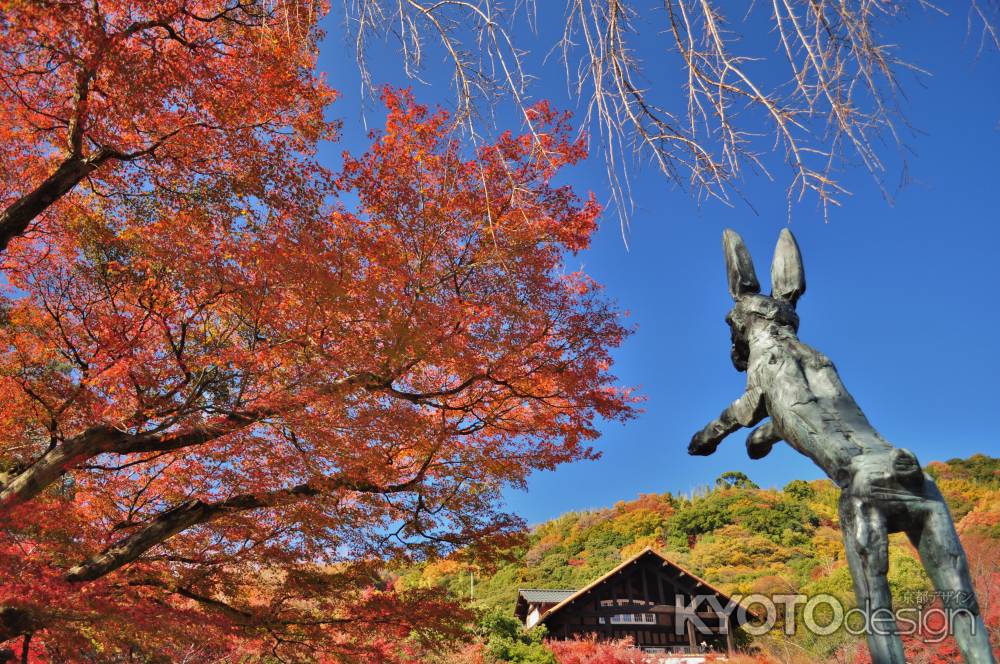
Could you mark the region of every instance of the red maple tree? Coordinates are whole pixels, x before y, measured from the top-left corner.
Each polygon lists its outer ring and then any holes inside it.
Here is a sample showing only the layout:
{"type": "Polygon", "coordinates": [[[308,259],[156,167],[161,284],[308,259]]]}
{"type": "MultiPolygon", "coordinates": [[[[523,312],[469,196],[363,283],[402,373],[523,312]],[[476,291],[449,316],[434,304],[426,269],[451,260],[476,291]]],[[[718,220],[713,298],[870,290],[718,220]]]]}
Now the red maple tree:
{"type": "Polygon", "coordinates": [[[107,2],[84,0],[0,0],[0,252],[15,238],[34,228],[47,230],[47,219],[59,214],[93,214],[126,218],[161,205],[191,204],[229,206],[263,199],[271,208],[310,205],[311,180],[319,169],[311,158],[317,139],[330,136],[335,126],[323,119],[323,109],[334,96],[314,72],[320,8],[313,0],[114,0],[107,2]]]}
{"type": "Polygon", "coordinates": [[[366,155],[350,157],[335,178],[301,177],[311,202],[291,206],[260,197],[243,210],[226,193],[159,197],[135,209],[101,209],[97,199],[49,208],[44,232],[9,246],[4,267],[9,284],[0,321],[0,460],[0,571],[0,639],[23,643],[52,660],[215,659],[265,651],[292,662],[345,655],[373,662],[413,659],[415,651],[459,635],[467,616],[433,591],[397,592],[381,572],[383,561],[470,547],[485,553],[520,532],[521,522],[498,508],[501,487],[521,484],[531,471],[590,456],[596,418],[625,419],[633,413],[634,396],[615,385],[609,353],[627,334],[618,314],[586,275],[563,271],[565,254],[585,248],[600,212],[595,202],[551,181],[557,170],[584,157],[583,143],[569,138],[568,119],[543,104],[532,109],[544,138],[507,135],[467,156],[449,136],[448,114],[430,112],[405,94],[386,92],[389,120],[366,155]]]}

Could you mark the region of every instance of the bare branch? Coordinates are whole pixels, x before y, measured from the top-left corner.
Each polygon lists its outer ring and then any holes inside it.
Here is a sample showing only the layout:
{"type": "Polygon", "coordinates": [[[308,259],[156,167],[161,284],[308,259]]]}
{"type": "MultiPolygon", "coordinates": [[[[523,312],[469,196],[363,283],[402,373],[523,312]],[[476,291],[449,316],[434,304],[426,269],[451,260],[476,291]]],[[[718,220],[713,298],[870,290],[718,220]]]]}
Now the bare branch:
{"type": "MultiPolygon", "coordinates": [[[[746,12],[746,19],[766,11],[788,76],[777,84],[760,78],[752,63],[776,57],[770,48],[758,54],[739,52],[744,46],[728,24],[721,0],[660,0],[668,49],[678,55],[686,78],[684,102],[665,91],[643,87],[644,69],[630,42],[639,31],[638,18],[646,20],[641,30],[656,29],[652,4],[631,0],[564,0],[566,29],[554,47],[561,53],[570,90],[586,107],[582,126],[601,138],[610,191],[625,224],[632,204],[629,189],[629,165],[635,155],[648,158],[665,177],[698,195],[727,202],[738,189],[747,168],[768,174],[763,153],[777,149],[793,174],[787,190],[791,202],[811,193],[826,210],[848,193],[836,180],[834,171],[846,159],[857,159],[881,186],[886,170],[881,155],[885,144],[903,146],[899,128],[907,125],[899,103],[899,73],[920,70],[894,56],[894,47],[880,36],[882,27],[904,14],[906,3],[877,0],[772,0],[768,3],[731,4],[731,11],[746,12]],[[764,146],[758,125],[771,126],[773,147],[764,146]]],[[[398,38],[406,74],[417,79],[425,53],[423,36],[431,33],[453,66],[457,114],[475,140],[477,133],[475,106],[506,96],[524,115],[526,125],[533,133],[525,49],[509,37],[521,11],[533,25],[534,3],[517,3],[509,13],[500,12],[495,0],[446,0],[424,3],[413,0],[355,0],[346,6],[363,83],[371,92],[365,47],[371,36],[398,38]]],[[[982,44],[1000,48],[994,0],[970,0],[970,22],[981,26],[982,44]]],[[[941,11],[923,0],[918,6],[941,11]]],[[[544,53],[553,45],[541,44],[544,53]]]]}

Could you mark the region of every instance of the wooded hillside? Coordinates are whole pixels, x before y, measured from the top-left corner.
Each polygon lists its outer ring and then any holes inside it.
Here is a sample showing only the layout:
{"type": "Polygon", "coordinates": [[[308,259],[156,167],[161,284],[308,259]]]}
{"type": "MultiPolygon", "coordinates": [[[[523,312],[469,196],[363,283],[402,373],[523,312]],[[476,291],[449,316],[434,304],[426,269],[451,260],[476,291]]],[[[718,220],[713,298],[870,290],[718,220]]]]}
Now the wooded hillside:
{"type": "MultiPolygon", "coordinates": [[[[832,593],[853,606],[851,579],[844,559],[836,507],[838,492],[832,482],[794,480],[780,490],[760,488],[742,473],[732,472],[693,495],[650,494],[600,510],[569,513],[533,528],[524,545],[510,552],[512,559],[491,572],[473,569],[456,559],[441,560],[406,573],[401,580],[407,586],[447,586],[456,597],[470,597],[470,573],[476,573],[473,605],[489,617],[483,622],[493,627],[498,615],[511,615],[517,587],[579,588],[645,547],[651,546],[729,593],[832,593]]],[[[977,455],[970,458],[931,463],[926,470],[936,477],[947,500],[967,550],[987,622],[997,639],[1000,634],[1000,459],[977,455]]],[[[910,543],[901,534],[892,536],[890,580],[898,605],[925,602],[931,587],[910,543]]],[[[822,638],[801,631],[791,639],[761,638],[754,644],[766,652],[796,651],[813,661],[831,661],[856,652],[858,640],[842,631],[822,638]]],[[[924,650],[925,662],[936,653],[946,661],[949,642],[932,647],[909,643],[910,650],[924,650]]],[[[489,643],[489,629],[480,627],[480,634],[489,643]]]]}

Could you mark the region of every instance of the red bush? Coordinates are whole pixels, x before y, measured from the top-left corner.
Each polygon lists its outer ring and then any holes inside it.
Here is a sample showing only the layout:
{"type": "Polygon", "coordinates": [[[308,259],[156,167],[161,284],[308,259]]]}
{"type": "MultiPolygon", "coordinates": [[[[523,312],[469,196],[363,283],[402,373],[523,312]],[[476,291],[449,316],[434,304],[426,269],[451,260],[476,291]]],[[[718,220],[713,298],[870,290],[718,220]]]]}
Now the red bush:
{"type": "Polygon", "coordinates": [[[554,655],[559,664],[655,664],[657,660],[656,656],[648,655],[633,646],[631,640],[611,641],[598,641],[592,637],[587,639],[560,641],[550,641],[547,645],[554,655]]]}

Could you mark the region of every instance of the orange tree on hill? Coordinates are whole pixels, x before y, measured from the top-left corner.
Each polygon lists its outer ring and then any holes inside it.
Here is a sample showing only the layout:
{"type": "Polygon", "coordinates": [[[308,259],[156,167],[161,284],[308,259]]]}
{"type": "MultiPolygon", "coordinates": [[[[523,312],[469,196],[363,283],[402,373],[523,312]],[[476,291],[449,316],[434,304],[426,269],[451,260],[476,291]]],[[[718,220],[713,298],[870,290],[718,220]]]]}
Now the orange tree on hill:
{"type": "MultiPolygon", "coordinates": [[[[163,113],[145,123],[148,98],[87,102],[87,114],[108,103],[79,145],[97,155],[112,143],[117,153],[151,150],[132,160],[112,156],[30,218],[41,231],[9,243],[2,266],[8,284],[0,314],[0,641],[52,661],[211,661],[266,653],[285,661],[348,657],[364,661],[411,660],[420,649],[457,634],[467,617],[433,591],[398,592],[378,575],[379,559],[506,543],[522,524],[498,510],[499,489],[538,469],[589,456],[596,418],[628,418],[635,399],[613,381],[609,353],[628,333],[591,279],[562,269],[565,254],[587,246],[599,206],[550,181],[559,169],[584,157],[583,143],[568,139],[568,119],[542,104],[531,111],[542,132],[528,137],[505,134],[470,157],[448,137],[449,117],[418,106],[407,95],[387,92],[388,125],[362,157],[345,156],[341,173],[328,177],[312,164],[308,149],[322,133],[308,103],[329,95],[313,81],[296,79],[292,92],[278,74],[273,82],[286,128],[218,129],[215,120],[179,131],[165,118],[186,105],[164,80],[163,113]]],[[[191,99],[226,115],[239,77],[261,78],[259,72],[226,61],[255,23],[248,17],[214,22],[188,4],[177,9],[181,27],[150,27],[147,56],[177,50],[178,64],[209,68],[191,99]],[[195,39],[207,42],[207,64],[187,61],[195,39]]],[[[39,173],[79,155],[31,145],[30,99],[11,132],[25,163],[39,173]]],[[[274,52],[285,42],[266,32],[241,49],[301,78],[297,54],[274,52]]],[[[5,182],[10,211],[30,197],[10,175],[5,182]]],[[[102,8],[104,24],[130,24],[133,10],[102,8]]],[[[30,30],[31,10],[19,6],[21,24],[4,17],[6,31],[30,30]]],[[[270,114],[268,98],[248,112],[270,114]]],[[[101,57],[118,58],[119,48],[108,46],[101,57]]],[[[71,117],[62,134],[78,132],[71,117]]],[[[82,49],[82,35],[65,41],[82,49]]]]}

